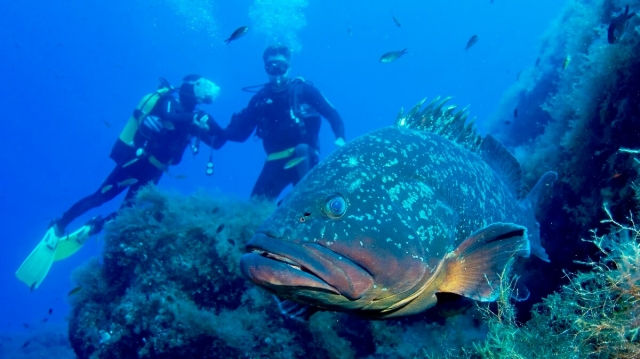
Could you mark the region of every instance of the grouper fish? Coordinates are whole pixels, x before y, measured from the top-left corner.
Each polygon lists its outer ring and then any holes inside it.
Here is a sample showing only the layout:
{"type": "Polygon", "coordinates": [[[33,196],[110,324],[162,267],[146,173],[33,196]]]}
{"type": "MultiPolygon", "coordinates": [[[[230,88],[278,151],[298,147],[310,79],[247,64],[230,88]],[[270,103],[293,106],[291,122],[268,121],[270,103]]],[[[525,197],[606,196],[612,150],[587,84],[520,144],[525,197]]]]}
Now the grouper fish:
{"type": "Polygon", "coordinates": [[[423,108],[424,99],[406,115],[401,111],[395,125],[370,132],[350,142],[327,157],[307,174],[260,227],[248,244],[241,260],[241,270],[248,279],[281,298],[323,310],[345,311],[376,319],[418,314],[437,304],[439,293],[451,293],[479,301],[495,301],[499,295],[500,279],[510,274],[514,260],[534,255],[545,261],[550,260],[540,242],[539,227],[534,215],[539,197],[547,193],[558,175],[548,171],[525,197],[523,188],[521,167],[515,158],[492,136],[478,137],[472,120],[467,123],[468,112],[446,104],[449,98],[437,99],[423,108]]]}

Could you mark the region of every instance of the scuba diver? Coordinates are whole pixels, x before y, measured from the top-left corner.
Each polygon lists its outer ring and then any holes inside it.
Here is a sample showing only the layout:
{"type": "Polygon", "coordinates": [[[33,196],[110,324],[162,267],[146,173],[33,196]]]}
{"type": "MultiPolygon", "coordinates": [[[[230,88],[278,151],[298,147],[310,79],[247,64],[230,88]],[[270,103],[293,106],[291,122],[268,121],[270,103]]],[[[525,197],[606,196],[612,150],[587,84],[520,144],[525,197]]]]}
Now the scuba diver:
{"type": "MultiPolygon", "coordinates": [[[[224,136],[219,138],[213,148],[219,149],[225,141],[244,142],[256,129],[256,136],[262,139],[264,148],[267,154],[267,159],[252,191],[252,196],[260,196],[275,200],[289,183],[295,185],[308,171],[318,163],[319,153],[319,133],[321,122],[321,116],[328,120],[336,138],[335,143],[339,147],[345,144],[344,124],[338,112],[312,84],[300,77],[289,79],[290,50],[285,46],[268,46],[262,55],[269,80],[251,99],[247,107],[233,116],[229,124],[224,131],[224,136]]],[[[250,86],[243,90],[248,90],[259,86],[250,86]]]]}
{"type": "MultiPolygon", "coordinates": [[[[222,132],[222,128],[206,113],[196,108],[198,104],[211,104],[219,94],[220,88],[211,81],[198,75],[187,75],[178,89],[171,87],[167,81],[161,78],[161,85],[156,92],[146,95],[140,102],[113,147],[110,156],[117,164],[106,179],[94,193],[78,201],[59,218],[53,221],[43,239],[16,272],[16,276],[34,290],[42,283],[54,261],[65,259],[79,250],[89,237],[101,231],[105,223],[114,219],[118,212],[111,213],[105,219],[99,216],[92,219],[78,230],[65,236],[65,229],[71,222],[91,209],[98,207],[114,198],[126,189],[129,189],[120,209],[131,206],[136,193],[141,187],[151,183],[157,184],[164,172],[168,172],[168,167],[179,164],[187,146],[191,144],[195,154],[201,141],[211,145],[222,132]]],[[[208,176],[214,172],[210,155],[207,171],[208,176]]]]}

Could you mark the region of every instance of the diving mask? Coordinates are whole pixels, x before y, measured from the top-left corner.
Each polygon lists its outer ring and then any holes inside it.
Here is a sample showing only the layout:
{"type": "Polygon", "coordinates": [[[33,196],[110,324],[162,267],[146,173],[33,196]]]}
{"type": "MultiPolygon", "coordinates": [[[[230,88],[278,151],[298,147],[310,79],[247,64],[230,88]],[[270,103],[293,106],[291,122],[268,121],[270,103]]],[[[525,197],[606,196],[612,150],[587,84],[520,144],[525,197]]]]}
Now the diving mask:
{"type": "Polygon", "coordinates": [[[209,80],[204,78],[201,78],[196,81],[192,83],[193,85],[194,94],[200,103],[211,104],[218,96],[220,92],[220,88],[216,84],[209,80]]]}
{"type": "Polygon", "coordinates": [[[273,76],[277,76],[284,75],[287,71],[289,67],[289,63],[285,61],[277,60],[275,61],[269,61],[265,63],[265,70],[267,74],[273,76]]]}

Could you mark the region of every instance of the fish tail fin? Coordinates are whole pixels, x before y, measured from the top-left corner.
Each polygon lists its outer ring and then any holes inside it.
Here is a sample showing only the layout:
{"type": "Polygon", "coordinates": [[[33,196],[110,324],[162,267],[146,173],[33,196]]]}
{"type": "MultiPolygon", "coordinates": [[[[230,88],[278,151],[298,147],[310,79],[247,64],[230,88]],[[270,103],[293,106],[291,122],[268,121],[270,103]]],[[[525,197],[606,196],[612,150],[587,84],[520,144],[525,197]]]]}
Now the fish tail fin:
{"type": "Polygon", "coordinates": [[[229,38],[223,41],[223,42],[228,45],[231,41],[231,38],[229,38]]]}
{"type": "Polygon", "coordinates": [[[401,50],[401,54],[406,54],[408,50],[408,48],[404,48],[406,49],[401,50]]]}
{"type": "MultiPolygon", "coordinates": [[[[557,180],[558,176],[556,172],[550,171],[543,175],[537,183],[524,199],[522,204],[527,208],[528,207],[535,213],[539,201],[541,197],[548,193],[553,183],[557,180]]],[[[534,228],[530,229],[529,237],[531,244],[531,253],[544,261],[549,262],[549,258],[545,250],[541,245],[539,229],[539,225],[536,221],[534,228]]]]}
{"type": "Polygon", "coordinates": [[[453,293],[480,301],[493,301],[497,299],[500,293],[500,282],[502,275],[510,272],[515,257],[528,257],[530,250],[530,245],[527,234],[526,228],[512,223],[493,223],[473,233],[445,258],[443,271],[445,276],[442,285],[438,288],[438,292],[444,292],[453,293]]]}

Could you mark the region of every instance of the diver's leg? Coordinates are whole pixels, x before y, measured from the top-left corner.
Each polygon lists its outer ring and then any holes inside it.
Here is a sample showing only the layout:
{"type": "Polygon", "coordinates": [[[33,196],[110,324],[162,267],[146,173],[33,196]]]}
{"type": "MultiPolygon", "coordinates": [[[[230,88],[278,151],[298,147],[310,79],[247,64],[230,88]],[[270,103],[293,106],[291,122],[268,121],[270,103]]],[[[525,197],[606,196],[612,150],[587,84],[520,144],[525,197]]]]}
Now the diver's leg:
{"type": "Polygon", "coordinates": [[[264,197],[274,201],[291,181],[285,169],[284,171],[284,165],[286,161],[280,160],[276,160],[272,161],[266,161],[260,174],[254,186],[251,197],[264,197]]]}
{"type": "Polygon", "coordinates": [[[127,178],[127,171],[120,166],[116,166],[111,173],[98,189],[97,191],[90,195],[81,199],[77,202],[62,215],[62,217],[54,222],[56,226],[56,232],[61,235],[66,227],[74,220],[91,209],[98,207],[114,198],[125,189],[118,186],[118,183],[127,178]]]}
{"type": "Polygon", "coordinates": [[[151,183],[155,185],[158,183],[164,172],[156,167],[149,163],[147,165],[141,166],[140,165],[139,169],[130,175],[130,178],[134,178],[139,181],[130,186],[126,195],[120,207],[120,209],[131,207],[134,203],[135,196],[141,187],[145,186],[151,183]]]}
{"type": "Polygon", "coordinates": [[[138,190],[143,186],[152,183],[157,184],[162,175],[163,172],[154,166],[150,167],[143,166],[139,166],[137,170],[129,173],[127,179],[135,178],[136,179],[143,179],[128,187],[128,191],[118,211],[114,211],[105,217],[99,215],[88,221],[85,225],[90,226],[90,230],[89,235],[93,235],[101,232],[105,224],[111,222],[117,217],[119,210],[127,207],[131,207],[134,203],[133,199],[138,190]]]}
{"type": "Polygon", "coordinates": [[[318,163],[318,152],[312,147],[306,144],[298,144],[295,149],[295,158],[304,157],[305,159],[296,166],[297,172],[297,176],[293,180],[294,185],[298,183],[300,179],[302,179],[306,173],[318,163]]]}

